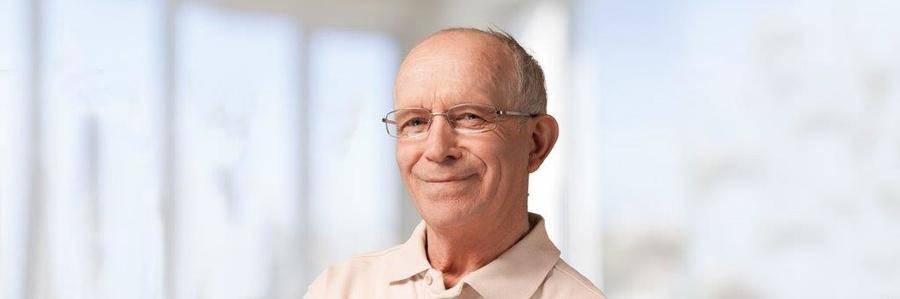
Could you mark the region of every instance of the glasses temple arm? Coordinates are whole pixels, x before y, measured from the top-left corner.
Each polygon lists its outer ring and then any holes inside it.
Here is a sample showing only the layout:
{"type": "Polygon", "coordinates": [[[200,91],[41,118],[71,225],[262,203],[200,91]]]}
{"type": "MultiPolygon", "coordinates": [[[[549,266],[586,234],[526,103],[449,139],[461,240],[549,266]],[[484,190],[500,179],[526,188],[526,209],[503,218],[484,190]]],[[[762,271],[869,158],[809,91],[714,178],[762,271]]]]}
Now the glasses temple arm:
{"type": "Polygon", "coordinates": [[[537,116],[541,114],[539,113],[528,113],[513,111],[497,111],[497,114],[501,116],[507,115],[512,116],[537,116]]]}

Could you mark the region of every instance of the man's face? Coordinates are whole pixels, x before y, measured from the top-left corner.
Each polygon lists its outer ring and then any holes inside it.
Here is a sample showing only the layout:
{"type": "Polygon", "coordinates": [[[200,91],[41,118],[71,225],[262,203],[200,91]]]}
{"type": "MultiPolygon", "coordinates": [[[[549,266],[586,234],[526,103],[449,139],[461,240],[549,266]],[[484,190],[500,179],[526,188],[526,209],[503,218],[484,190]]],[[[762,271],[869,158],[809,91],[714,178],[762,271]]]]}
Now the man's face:
{"type": "MultiPolygon", "coordinates": [[[[398,138],[396,156],[400,172],[421,216],[431,225],[448,227],[460,225],[485,217],[498,217],[524,204],[527,188],[529,150],[531,146],[527,124],[519,124],[520,118],[507,119],[499,123],[495,130],[468,135],[455,132],[444,116],[435,116],[427,136],[413,140],[398,138]]],[[[395,109],[408,108],[425,108],[439,114],[456,105],[466,103],[490,104],[504,110],[513,110],[503,80],[512,80],[509,63],[497,46],[485,37],[450,33],[430,38],[414,49],[401,66],[395,86],[395,109]]]]}

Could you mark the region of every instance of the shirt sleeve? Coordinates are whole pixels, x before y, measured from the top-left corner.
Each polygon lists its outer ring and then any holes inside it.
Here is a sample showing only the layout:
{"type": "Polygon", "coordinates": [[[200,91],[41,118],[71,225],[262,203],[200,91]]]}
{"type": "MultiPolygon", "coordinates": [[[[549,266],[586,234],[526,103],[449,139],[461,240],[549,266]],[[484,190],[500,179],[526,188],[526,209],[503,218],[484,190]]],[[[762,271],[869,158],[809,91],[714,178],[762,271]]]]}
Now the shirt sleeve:
{"type": "Polygon", "coordinates": [[[327,281],[328,273],[330,269],[327,269],[321,273],[309,286],[306,293],[303,297],[303,299],[313,299],[326,298],[327,281]]]}

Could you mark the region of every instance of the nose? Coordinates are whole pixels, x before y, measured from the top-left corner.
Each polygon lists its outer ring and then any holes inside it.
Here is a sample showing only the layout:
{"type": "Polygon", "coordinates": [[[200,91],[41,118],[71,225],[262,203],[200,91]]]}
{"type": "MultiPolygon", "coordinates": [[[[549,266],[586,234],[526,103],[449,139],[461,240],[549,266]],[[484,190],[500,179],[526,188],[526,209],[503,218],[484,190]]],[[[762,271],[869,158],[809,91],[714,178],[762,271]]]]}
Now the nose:
{"type": "Polygon", "coordinates": [[[442,115],[437,115],[432,119],[432,123],[429,129],[428,135],[425,141],[426,145],[424,156],[430,161],[440,163],[460,159],[462,152],[457,143],[457,138],[448,120],[438,120],[438,117],[447,118],[442,115]]]}

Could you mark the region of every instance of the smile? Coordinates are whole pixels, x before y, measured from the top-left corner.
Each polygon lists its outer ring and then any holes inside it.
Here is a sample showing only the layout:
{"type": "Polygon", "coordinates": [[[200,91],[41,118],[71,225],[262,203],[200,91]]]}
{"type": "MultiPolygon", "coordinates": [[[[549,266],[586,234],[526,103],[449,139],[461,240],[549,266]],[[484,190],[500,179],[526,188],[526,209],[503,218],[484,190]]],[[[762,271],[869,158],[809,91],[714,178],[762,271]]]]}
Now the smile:
{"type": "Polygon", "coordinates": [[[469,175],[457,177],[443,178],[421,179],[424,181],[430,183],[446,183],[460,181],[466,180],[474,176],[474,174],[469,175]]]}

